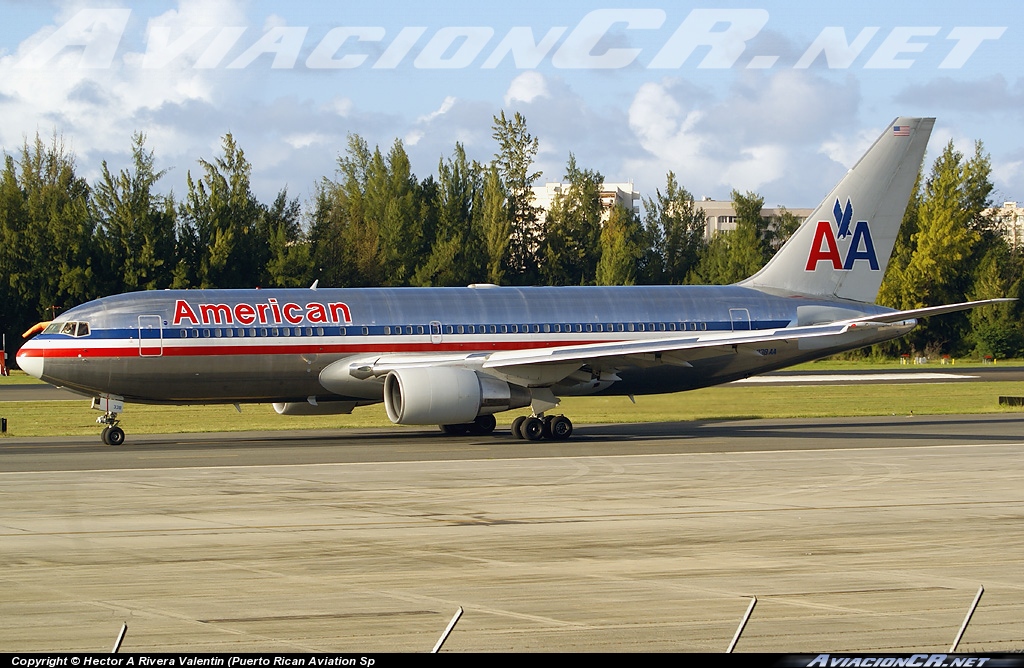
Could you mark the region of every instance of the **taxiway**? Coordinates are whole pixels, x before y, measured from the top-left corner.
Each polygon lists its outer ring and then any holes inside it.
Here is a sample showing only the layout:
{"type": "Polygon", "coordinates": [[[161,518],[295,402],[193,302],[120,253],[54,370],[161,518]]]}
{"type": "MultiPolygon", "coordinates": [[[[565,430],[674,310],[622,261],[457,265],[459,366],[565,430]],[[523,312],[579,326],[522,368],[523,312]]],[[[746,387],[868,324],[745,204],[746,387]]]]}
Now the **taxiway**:
{"type": "Polygon", "coordinates": [[[979,585],[987,590],[961,644],[961,651],[1019,651],[1024,637],[1024,591],[1019,556],[1024,550],[1024,415],[988,416],[897,417],[582,426],[568,444],[528,443],[501,436],[452,440],[432,431],[399,429],[279,434],[209,434],[137,437],[121,448],[104,447],[91,438],[0,440],[0,618],[0,651],[108,651],[123,621],[130,626],[122,651],[429,651],[458,605],[466,610],[444,651],[724,651],[752,594],[760,601],[736,650],[777,652],[946,651],[979,585]]]}

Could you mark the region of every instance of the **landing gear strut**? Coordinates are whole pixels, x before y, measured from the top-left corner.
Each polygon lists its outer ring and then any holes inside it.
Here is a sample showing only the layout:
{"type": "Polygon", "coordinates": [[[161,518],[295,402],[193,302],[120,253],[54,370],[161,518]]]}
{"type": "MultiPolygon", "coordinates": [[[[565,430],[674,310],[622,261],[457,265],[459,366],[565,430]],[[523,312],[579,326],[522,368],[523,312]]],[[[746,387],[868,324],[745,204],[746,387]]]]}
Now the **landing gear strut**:
{"type": "Polygon", "coordinates": [[[101,433],[101,439],[106,445],[117,446],[123,444],[125,437],[125,432],[118,426],[119,420],[117,419],[118,413],[108,411],[104,415],[96,420],[98,424],[102,424],[106,425],[101,433]]]}
{"type": "Polygon", "coordinates": [[[567,440],[572,434],[573,426],[570,420],[563,415],[555,416],[519,416],[512,423],[511,432],[515,438],[536,441],[544,439],[559,440],[567,440]]]}

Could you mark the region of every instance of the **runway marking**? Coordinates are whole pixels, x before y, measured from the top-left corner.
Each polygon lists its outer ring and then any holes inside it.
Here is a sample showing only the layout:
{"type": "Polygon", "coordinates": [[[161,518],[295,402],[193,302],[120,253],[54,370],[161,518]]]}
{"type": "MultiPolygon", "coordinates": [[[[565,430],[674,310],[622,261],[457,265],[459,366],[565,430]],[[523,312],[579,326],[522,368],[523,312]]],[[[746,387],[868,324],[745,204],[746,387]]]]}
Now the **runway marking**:
{"type": "Polygon", "coordinates": [[[911,450],[917,452],[936,449],[1022,447],[1024,442],[990,443],[937,444],[933,445],[869,447],[812,448],[795,450],[779,449],[732,451],[709,451],[678,453],[644,453],[609,455],[605,454],[491,458],[485,459],[439,459],[396,461],[354,462],[333,462],[290,464],[268,464],[131,468],[60,469],[25,471],[0,471],[0,476],[66,473],[92,474],[99,473],[187,471],[192,470],[251,469],[279,468],[284,469],[303,468],[363,466],[386,466],[407,465],[521,462],[640,458],[664,458],[710,456],[766,455],[845,452],[911,450]]]}
{"type": "Polygon", "coordinates": [[[806,375],[770,376],[763,375],[735,381],[731,384],[787,383],[811,383],[868,381],[875,380],[881,381],[950,380],[956,380],[977,379],[981,376],[933,372],[916,373],[910,372],[895,372],[893,373],[854,374],[806,375]]]}

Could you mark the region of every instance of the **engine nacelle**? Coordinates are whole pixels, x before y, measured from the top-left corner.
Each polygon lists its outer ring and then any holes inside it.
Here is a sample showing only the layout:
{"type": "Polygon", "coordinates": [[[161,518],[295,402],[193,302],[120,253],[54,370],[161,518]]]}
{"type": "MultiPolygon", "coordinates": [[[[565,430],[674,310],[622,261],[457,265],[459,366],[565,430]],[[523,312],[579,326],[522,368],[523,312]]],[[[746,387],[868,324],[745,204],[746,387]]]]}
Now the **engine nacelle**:
{"type": "Polygon", "coordinates": [[[468,369],[440,366],[407,368],[389,372],[384,383],[384,402],[389,419],[396,424],[462,424],[472,422],[476,417],[530,405],[532,398],[529,389],[468,369]]]}
{"type": "Polygon", "coordinates": [[[322,415],[328,415],[351,414],[359,402],[351,401],[327,401],[315,404],[306,401],[302,402],[273,403],[274,410],[281,415],[305,416],[322,415]]]}

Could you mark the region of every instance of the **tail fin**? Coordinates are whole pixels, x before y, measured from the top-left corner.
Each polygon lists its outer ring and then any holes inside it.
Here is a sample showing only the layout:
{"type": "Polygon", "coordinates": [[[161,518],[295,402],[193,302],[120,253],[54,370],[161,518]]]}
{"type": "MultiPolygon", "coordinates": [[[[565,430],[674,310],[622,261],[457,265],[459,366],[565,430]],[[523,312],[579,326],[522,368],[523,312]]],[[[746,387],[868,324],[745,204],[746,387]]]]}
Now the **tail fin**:
{"type": "Polygon", "coordinates": [[[893,121],[865,154],[830,193],[761,271],[739,284],[744,286],[798,294],[834,297],[862,302],[875,302],[925,151],[935,118],[900,118],[893,121]]]}

